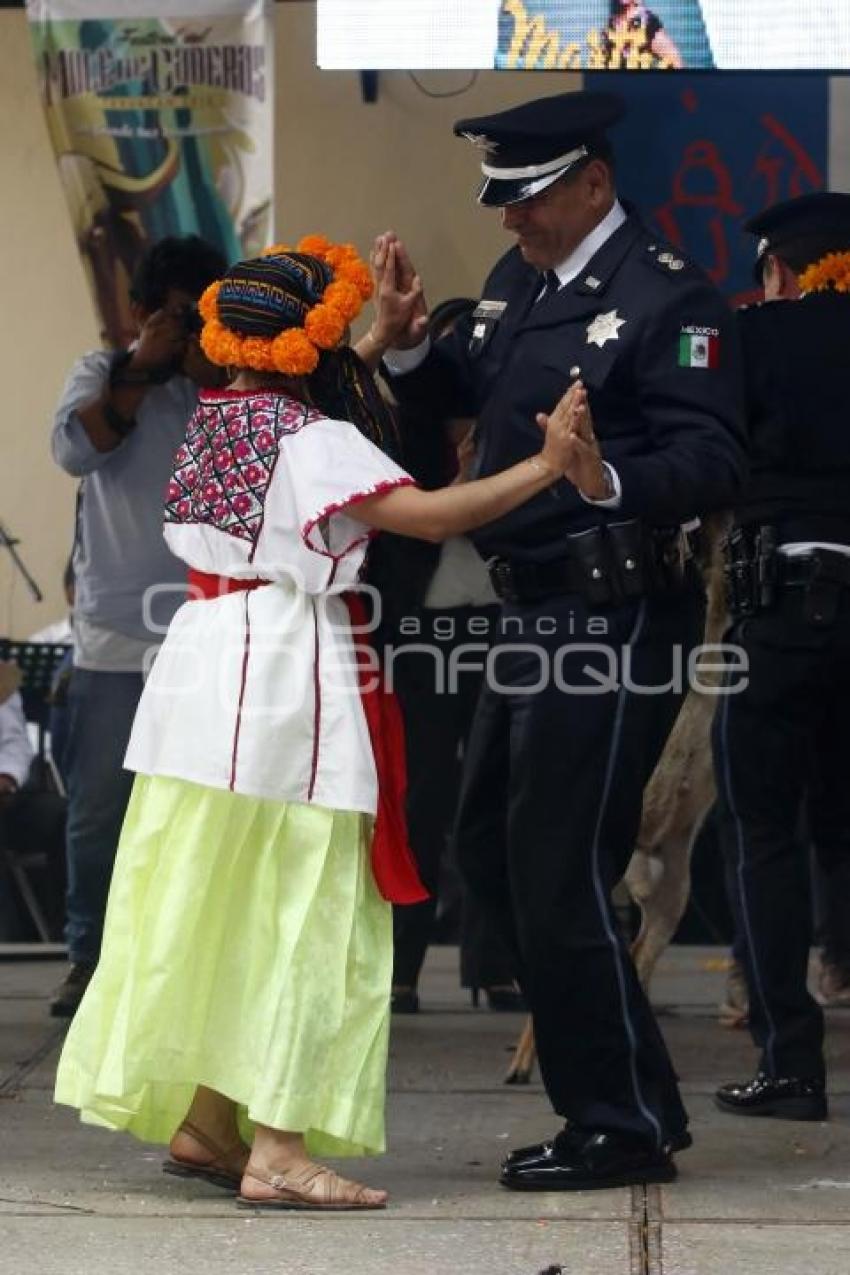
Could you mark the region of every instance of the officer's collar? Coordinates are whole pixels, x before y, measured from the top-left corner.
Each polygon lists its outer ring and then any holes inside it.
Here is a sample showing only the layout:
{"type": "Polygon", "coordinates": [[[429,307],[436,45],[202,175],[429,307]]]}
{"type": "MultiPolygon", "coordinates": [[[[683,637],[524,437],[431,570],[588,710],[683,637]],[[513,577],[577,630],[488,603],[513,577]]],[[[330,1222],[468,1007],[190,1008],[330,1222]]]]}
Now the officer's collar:
{"type": "Polygon", "coordinates": [[[627,220],[627,213],[620,201],[615,199],[613,206],[602,220],[581,242],[566,259],[553,268],[562,287],[579,277],[597,253],[627,220]]]}
{"type": "Polygon", "coordinates": [[[613,277],[639,234],[643,231],[643,227],[633,208],[626,204],[624,206],[625,218],[614,232],[610,234],[566,291],[582,297],[601,296],[607,289],[613,277]]]}

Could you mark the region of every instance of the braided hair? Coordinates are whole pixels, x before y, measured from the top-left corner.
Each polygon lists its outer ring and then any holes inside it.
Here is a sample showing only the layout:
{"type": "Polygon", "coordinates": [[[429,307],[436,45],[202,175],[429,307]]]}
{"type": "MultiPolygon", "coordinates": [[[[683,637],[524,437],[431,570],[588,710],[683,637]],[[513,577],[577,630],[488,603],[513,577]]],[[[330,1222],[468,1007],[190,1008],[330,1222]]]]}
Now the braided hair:
{"type": "Polygon", "coordinates": [[[305,381],[311,403],[327,416],[350,421],[366,437],[394,460],[399,461],[401,449],[398,430],[394,415],[380,393],[372,373],[349,345],[335,350],[323,352],[318,367],[305,381]]]}

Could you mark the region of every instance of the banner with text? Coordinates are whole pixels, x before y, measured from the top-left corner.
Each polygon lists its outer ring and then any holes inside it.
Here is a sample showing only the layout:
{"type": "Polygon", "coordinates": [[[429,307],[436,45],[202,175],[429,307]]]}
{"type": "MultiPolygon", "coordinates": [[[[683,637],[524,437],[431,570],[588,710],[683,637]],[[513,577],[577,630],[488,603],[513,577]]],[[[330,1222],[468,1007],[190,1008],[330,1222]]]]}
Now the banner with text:
{"type": "Polygon", "coordinates": [[[256,254],[272,237],[273,156],[272,152],[273,40],[271,0],[26,0],[42,99],[77,242],[102,321],[105,340],[123,346],[134,329],[129,312],[128,281],[139,259],[149,245],[166,235],[198,234],[218,246],[230,260],[256,254]]]}

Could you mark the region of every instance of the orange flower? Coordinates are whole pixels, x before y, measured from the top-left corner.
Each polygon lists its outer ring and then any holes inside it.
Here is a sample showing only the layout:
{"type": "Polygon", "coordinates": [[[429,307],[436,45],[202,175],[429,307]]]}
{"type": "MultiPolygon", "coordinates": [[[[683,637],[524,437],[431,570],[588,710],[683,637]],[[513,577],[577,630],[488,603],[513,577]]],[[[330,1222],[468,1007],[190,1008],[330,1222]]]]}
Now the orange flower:
{"type": "Polygon", "coordinates": [[[331,245],[325,253],[325,260],[335,271],[338,270],[347,263],[360,260],[357,250],[353,244],[347,243],[345,244],[331,245]]]}
{"type": "Polygon", "coordinates": [[[344,263],[336,272],[339,279],[349,282],[355,286],[363,300],[370,299],[374,291],[371,273],[365,263],[358,259],[344,263]]]}
{"type": "Polygon", "coordinates": [[[198,310],[201,316],[206,322],[217,318],[217,298],[221,285],[221,281],[215,281],[208,286],[202,294],[198,302],[198,310]]]}
{"type": "Polygon", "coordinates": [[[200,344],[207,358],[218,366],[238,365],[241,342],[238,336],[225,327],[219,320],[215,318],[206,322],[202,330],[200,338],[200,344]]]}
{"type": "Polygon", "coordinates": [[[355,285],[345,280],[337,280],[328,285],[323,295],[323,302],[336,308],[344,319],[349,322],[356,318],[362,308],[362,300],[360,292],[355,285]]]}
{"type": "Polygon", "coordinates": [[[297,247],[298,252],[317,257],[322,260],[325,260],[326,254],[332,246],[330,241],[326,236],[319,234],[313,234],[302,237],[298,242],[297,247]]]}
{"type": "Polygon", "coordinates": [[[321,349],[331,349],[337,346],[343,337],[347,324],[345,318],[336,307],[325,304],[319,304],[308,313],[304,325],[304,329],[309,339],[321,349]]]}
{"type": "Polygon", "coordinates": [[[802,291],[807,292],[823,291],[831,287],[840,292],[850,291],[850,252],[829,253],[816,263],[810,266],[799,276],[798,281],[802,291]]]}
{"type": "Polygon", "coordinates": [[[285,375],[294,376],[308,375],[314,371],[319,361],[319,353],[315,346],[308,338],[303,329],[292,328],[286,330],[274,339],[271,346],[275,368],[285,375]]]}
{"type": "Polygon", "coordinates": [[[273,372],[277,370],[275,359],[272,351],[273,341],[267,338],[253,336],[241,338],[240,365],[262,372],[273,372]]]}

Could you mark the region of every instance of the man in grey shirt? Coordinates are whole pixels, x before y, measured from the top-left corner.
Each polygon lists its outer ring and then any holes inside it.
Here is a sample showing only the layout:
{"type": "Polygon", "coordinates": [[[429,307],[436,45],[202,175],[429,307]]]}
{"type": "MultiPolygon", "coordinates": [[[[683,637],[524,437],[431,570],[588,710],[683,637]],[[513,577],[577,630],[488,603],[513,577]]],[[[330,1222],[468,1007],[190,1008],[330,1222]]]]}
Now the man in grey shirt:
{"type": "Polygon", "coordinates": [[[146,657],[161,642],[172,615],[185,599],[185,567],[167,550],[162,533],[164,495],[174,453],[182,441],[201,386],[220,384],[220,370],[208,363],[199,347],[195,305],[204,287],[223,274],[227,264],[217,249],[195,236],[161,239],[142,259],[131,283],[132,313],[140,331],[137,341],[123,353],[96,352],[83,356],[72,369],[61,398],[52,430],[52,451],[57,464],[81,481],[74,555],[75,584],[73,669],[68,694],[68,736],[65,755],[69,801],[67,839],[68,881],[66,934],[72,968],[51,1004],[51,1014],[68,1018],[74,1013],[97,962],[113,862],[132,783],[122,763],[142,686],[146,657]]]}

